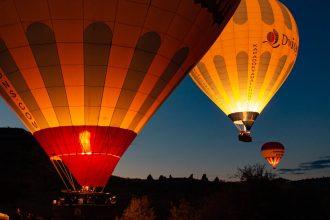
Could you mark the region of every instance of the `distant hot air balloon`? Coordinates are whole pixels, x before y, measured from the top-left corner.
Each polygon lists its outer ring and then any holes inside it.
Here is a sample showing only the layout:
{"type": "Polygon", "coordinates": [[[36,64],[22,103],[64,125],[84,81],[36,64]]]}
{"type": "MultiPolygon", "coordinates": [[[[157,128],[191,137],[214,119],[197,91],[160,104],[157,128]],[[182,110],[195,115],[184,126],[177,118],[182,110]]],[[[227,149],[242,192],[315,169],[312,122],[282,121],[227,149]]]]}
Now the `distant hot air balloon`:
{"type": "Polygon", "coordinates": [[[299,44],[299,39],[297,26],[293,17],[289,11],[280,1],[274,0],[242,0],[232,19],[230,20],[222,33],[215,43],[190,74],[193,80],[204,93],[232,120],[239,130],[239,140],[248,142],[252,141],[250,134],[250,130],[258,116],[267,104],[285,81],[291,71],[297,57],[299,44]]]}
{"type": "Polygon", "coordinates": [[[1,0],[0,6],[0,94],[18,115],[27,128],[31,131],[53,162],[59,173],[72,186],[73,181],[72,174],[81,186],[104,186],[121,157],[138,133],[192,66],[194,66],[219,35],[239,4],[239,0],[204,1],[182,0],[143,0],[139,1],[119,0],[76,0],[72,1],[62,0],[1,0]]]}
{"type": "Polygon", "coordinates": [[[283,156],[284,156],[285,150],[284,146],[281,143],[277,142],[269,142],[262,145],[261,152],[262,155],[275,170],[280,161],[283,156]]]}

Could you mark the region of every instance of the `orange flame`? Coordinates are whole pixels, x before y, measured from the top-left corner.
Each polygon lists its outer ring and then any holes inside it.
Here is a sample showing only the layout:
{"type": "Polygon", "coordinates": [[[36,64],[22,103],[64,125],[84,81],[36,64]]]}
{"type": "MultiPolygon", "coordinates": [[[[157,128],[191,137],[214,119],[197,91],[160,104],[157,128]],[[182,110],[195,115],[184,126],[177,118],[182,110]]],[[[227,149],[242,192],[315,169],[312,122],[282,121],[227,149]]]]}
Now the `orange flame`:
{"type": "Polygon", "coordinates": [[[88,131],[84,131],[79,134],[80,143],[82,147],[83,152],[81,153],[85,154],[89,154],[93,153],[91,151],[91,146],[90,141],[91,133],[88,131]]]}
{"type": "Polygon", "coordinates": [[[270,158],[266,158],[270,165],[275,169],[277,168],[277,166],[279,163],[281,159],[281,157],[268,157],[270,158]]]}

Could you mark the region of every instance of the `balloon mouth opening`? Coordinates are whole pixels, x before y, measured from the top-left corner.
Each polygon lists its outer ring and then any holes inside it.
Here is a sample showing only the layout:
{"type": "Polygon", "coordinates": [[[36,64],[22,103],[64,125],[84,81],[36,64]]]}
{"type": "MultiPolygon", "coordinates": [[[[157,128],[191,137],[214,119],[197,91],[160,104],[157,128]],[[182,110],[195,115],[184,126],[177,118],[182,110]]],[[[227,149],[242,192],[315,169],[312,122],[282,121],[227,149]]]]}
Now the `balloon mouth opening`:
{"type": "Polygon", "coordinates": [[[240,122],[247,126],[248,125],[252,126],[253,122],[256,120],[259,115],[259,113],[257,112],[245,111],[243,112],[235,112],[228,115],[228,116],[234,123],[239,122],[240,122]]]}
{"type": "Polygon", "coordinates": [[[122,156],[136,136],[135,132],[131,130],[108,126],[89,126],[66,126],[49,128],[40,130],[34,133],[35,137],[46,152],[54,166],[66,189],[76,191],[90,191],[97,187],[105,187],[112,173],[122,156]]]}

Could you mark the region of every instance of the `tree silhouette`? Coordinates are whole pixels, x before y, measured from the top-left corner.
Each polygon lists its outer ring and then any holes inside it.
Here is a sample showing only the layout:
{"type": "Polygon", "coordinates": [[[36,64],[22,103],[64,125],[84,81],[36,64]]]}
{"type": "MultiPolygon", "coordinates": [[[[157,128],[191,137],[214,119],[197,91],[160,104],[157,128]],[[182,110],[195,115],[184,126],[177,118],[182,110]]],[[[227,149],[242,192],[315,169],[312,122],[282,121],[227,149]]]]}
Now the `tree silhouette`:
{"type": "Polygon", "coordinates": [[[247,165],[242,168],[237,168],[237,171],[235,175],[233,176],[239,178],[240,181],[245,182],[260,181],[260,180],[264,181],[268,181],[273,180],[276,176],[276,175],[267,170],[265,165],[260,164],[256,163],[258,164],[248,165],[247,165]]]}
{"type": "Polygon", "coordinates": [[[207,178],[206,174],[203,174],[201,180],[204,182],[208,182],[208,178],[207,178]]]}
{"type": "Polygon", "coordinates": [[[154,180],[151,174],[149,174],[147,178],[147,181],[153,181],[154,180]]]}
{"type": "Polygon", "coordinates": [[[162,175],[160,175],[158,180],[161,181],[167,180],[166,179],[166,177],[162,175]]]}
{"type": "Polygon", "coordinates": [[[213,182],[215,183],[219,183],[220,181],[218,177],[216,177],[213,182]]]}

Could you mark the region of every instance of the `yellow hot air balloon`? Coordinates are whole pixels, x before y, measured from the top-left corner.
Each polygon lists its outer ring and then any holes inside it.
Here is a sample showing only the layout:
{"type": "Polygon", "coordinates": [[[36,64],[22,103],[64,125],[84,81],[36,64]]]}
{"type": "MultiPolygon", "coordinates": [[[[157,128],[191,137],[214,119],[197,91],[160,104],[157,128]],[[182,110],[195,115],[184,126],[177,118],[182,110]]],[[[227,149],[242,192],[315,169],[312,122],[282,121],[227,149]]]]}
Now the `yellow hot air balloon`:
{"type": "Polygon", "coordinates": [[[214,2],[183,0],[142,0],[136,1],[122,0],[0,0],[0,94],[17,114],[28,129],[32,132],[52,161],[67,185],[75,189],[73,176],[83,188],[104,186],[121,157],[139,132],[192,66],[194,66],[217,38],[239,4],[239,0],[225,0],[214,2]]]}
{"type": "Polygon", "coordinates": [[[299,38],[297,25],[291,13],[280,1],[274,0],[242,0],[238,8],[220,36],[207,53],[190,73],[191,78],[206,95],[231,119],[240,131],[239,140],[248,142],[252,141],[250,134],[250,130],[257,117],[285,81],[291,71],[297,57],[299,46],[299,38]]]}

